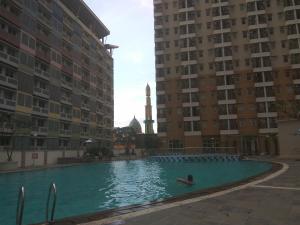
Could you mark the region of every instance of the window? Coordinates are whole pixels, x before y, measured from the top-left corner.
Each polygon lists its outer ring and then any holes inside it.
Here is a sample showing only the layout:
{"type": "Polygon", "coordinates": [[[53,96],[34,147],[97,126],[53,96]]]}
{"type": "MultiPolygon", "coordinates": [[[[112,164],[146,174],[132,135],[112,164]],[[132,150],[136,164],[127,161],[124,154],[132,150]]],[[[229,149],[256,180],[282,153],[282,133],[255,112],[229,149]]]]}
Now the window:
{"type": "Polygon", "coordinates": [[[57,52],[53,50],[51,50],[51,60],[59,64],[63,64],[62,63],[61,55],[57,52]]]}
{"type": "Polygon", "coordinates": [[[188,131],[186,132],[191,131],[192,131],[192,122],[190,121],[184,121],[184,131],[188,131]]]}
{"type": "Polygon", "coordinates": [[[31,108],[32,106],[32,96],[26,94],[20,93],[18,93],[18,105],[25,107],[27,107],[31,108]]]}
{"type": "Polygon", "coordinates": [[[35,49],[36,45],[35,47],[36,42],[34,38],[27,34],[23,32],[22,32],[21,36],[21,40],[22,44],[28,47],[28,48],[35,49]]]}
{"type": "Polygon", "coordinates": [[[30,68],[34,68],[35,64],[35,59],[30,55],[23,52],[20,52],[20,63],[29,67],[30,68]]]}

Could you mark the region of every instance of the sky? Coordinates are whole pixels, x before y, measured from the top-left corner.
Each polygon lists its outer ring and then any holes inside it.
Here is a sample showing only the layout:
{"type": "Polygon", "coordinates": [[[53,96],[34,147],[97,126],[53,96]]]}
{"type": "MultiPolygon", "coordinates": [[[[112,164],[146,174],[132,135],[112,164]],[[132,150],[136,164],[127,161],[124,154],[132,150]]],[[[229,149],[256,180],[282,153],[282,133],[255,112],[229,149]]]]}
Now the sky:
{"type": "Polygon", "coordinates": [[[152,0],[84,0],[85,2],[106,26],[110,31],[110,35],[106,38],[106,43],[119,46],[119,48],[114,50],[113,54],[114,62],[114,126],[119,127],[128,126],[134,115],[141,124],[144,131],[145,107],[146,100],[145,93],[145,89],[148,82],[151,88],[152,113],[154,121],[155,119],[154,129],[156,132],[156,115],[155,72],[154,33],[153,10],[153,5],[152,0]]]}

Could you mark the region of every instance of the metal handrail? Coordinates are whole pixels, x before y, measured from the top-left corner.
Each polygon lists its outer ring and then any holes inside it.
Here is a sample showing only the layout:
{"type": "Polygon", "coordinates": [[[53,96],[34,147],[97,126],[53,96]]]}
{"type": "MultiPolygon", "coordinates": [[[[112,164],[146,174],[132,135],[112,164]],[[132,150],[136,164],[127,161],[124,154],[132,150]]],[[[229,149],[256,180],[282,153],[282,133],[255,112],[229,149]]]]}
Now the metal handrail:
{"type": "Polygon", "coordinates": [[[24,186],[21,186],[19,190],[18,201],[17,205],[16,218],[16,225],[22,225],[23,213],[24,209],[25,195],[25,190],[24,186]]]}
{"type": "Polygon", "coordinates": [[[52,223],[53,221],[55,210],[56,205],[57,191],[55,183],[52,182],[50,185],[48,194],[46,210],[46,222],[48,223],[52,223]],[[53,191],[53,199],[51,213],[51,217],[49,222],[49,206],[51,194],[53,191]]]}

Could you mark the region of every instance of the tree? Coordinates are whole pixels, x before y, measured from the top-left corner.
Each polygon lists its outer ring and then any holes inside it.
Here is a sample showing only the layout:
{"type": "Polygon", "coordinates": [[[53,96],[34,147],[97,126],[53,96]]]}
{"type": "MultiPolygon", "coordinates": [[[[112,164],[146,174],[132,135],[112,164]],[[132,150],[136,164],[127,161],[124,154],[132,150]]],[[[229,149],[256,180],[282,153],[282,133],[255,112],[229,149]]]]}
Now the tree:
{"type": "MultiPolygon", "coordinates": [[[[12,132],[11,139],[12,139],[14,135],[14,128],[10,122],[11,122],[9,116],[7,114],[1,113],[0,116],[0,124],[1,128],[8,129],[12,129],[13,133],[12,132]]],[[[12,161],[13,151],[13,147],[7,146],[9,147],[5,147],[5,149],[7,157],[7,161],[12,161]]],[[[2,135],[0,135],[3,137],[6,137],[2,135]]]]}
{"type": "Polygon", "coordinates": [[[92,144],[89,146],[87,146],[86,151],[84,154],[85,156],[89,156],[96,157],[99,159],[102,159],[103,155],[105,157],[107,157],[111,158],[113,156],[113,152],[108,148],[104,147],[100,147],[100,146],[96,144],[92,144]]]}

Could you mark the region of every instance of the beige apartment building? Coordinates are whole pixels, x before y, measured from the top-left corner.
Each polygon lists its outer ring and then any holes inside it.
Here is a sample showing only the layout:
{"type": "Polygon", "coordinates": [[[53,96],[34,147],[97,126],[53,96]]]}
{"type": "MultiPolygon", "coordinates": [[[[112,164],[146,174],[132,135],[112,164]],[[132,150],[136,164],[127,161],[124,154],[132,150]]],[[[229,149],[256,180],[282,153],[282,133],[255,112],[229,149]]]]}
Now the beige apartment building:
{"type": "Polygon", "coordinates": [[[277,120],[294,118],[299,110],[300,102],[300,0],[166,0],[154,0],[155,42],[156,68],[158,136],[161,140],[162,148],[176,148],[223,147],[234,147],[237,152],[245,154],[278,154],[277,136],[278,132],[277,120]]]}

